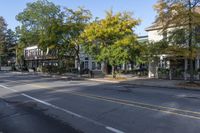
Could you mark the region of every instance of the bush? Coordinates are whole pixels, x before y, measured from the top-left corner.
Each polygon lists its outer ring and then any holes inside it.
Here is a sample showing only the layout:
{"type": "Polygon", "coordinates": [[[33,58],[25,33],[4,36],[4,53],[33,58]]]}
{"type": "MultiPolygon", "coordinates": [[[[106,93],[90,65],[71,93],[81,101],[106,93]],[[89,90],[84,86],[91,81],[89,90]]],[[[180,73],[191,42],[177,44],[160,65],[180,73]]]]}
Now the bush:
{"type": "Polygon", "coordinates": [[[163,74],[169,74],[169,69],[163,68],[159,68],[158,71],[158,73],[163,74]]]}
{"type": "Polygon", "coordinates": [[[28,71],[28,68],[26,66],[22,66],[21,70],[24,71],[28,71]]]}
{"type": "Polygon", "coordinates": [[[184,69],[178,68],[176,69],[172,69],[172,75],[173,79],[183,79],[184,77],[184,69]]]}
{"type": "Polygon", "coordinates": [[[51,73],[58,73],[58,67],[56,66],[43,66],[42,68],[42,72],[51,73]]]}
{"type": "Polygon", "coordinates": [[[120,73],[125,74],[131,74],[139,76],[143,76],[148,75],[148,70],[144,68],[139,68],[141,69],[129,70],[124,71],[126,70],[121,70],[120,73]]]}
{"type": "Polygon", "coordinates": [[[81,74],[89,74],[89,70],[90,71],[87,67],[85,70],[84,68],[81,72],[81,74]]]}
{"type": "Polygon", "coordinates": [[[170,70],[165,68],[159,68],[158,71],[158,77],[162,79],[169,79],[169,74],[170,70]]]}
{"type": "Polygon", "coordinates": [[[74,73],[78,73],[79,72],[77,68],[73,68],[69,70],[71,71],[70,72],[74,73]]]}
{"type": "Polygon", "coordinates": [[[49,73],[63,74],[66,73],[78,73],[78,69],[76,69],[72,68],[74,69],[68,68],[65,66],[61,67],[55,66],[44,66],[42,67],[37,69],[40,70],[41,69],[42,72],[49,73]]]}

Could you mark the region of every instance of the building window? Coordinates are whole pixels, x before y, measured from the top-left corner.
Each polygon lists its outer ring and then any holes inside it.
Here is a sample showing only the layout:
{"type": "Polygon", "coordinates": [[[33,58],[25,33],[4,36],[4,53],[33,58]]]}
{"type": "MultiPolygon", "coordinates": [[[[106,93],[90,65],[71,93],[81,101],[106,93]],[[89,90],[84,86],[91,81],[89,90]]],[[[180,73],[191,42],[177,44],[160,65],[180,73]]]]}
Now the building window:
{"type": "Polygon", "coordinates": [[[88,61],[85,61],[85,69],[88,69],[88,61]]]}
{"type": "Polygon", "coordinates": [[[25,57],[28,57],[28,50],[25,50],[25,57]]]}
{"type": "Polygon", "coordinates": [[[97,69],[100,70],[101,68],[101,63],[97,63],[97,69]]]}

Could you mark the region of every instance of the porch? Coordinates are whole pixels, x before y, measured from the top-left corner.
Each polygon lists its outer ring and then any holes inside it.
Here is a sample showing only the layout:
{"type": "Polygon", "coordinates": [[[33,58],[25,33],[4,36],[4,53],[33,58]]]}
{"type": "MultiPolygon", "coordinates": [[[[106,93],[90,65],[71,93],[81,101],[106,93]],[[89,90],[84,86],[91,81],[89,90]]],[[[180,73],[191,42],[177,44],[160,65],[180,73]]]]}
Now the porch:
{"type": "Polygon", "coordinates": [[[194,80],[200,80],[200,57],[196,57],[196,58],[193,62],[192,66],[190,64],[190,60],[183,57],[175,57],[164,55],[160,55],[157,59],[153,60],[150,63],[149,61],[148,76],[150,78],[168,79],[173,80],[189,80],[190,78],[190,65],[191,67],[193,67],[194,72],[193,70],[194,76],[194,80]]]}

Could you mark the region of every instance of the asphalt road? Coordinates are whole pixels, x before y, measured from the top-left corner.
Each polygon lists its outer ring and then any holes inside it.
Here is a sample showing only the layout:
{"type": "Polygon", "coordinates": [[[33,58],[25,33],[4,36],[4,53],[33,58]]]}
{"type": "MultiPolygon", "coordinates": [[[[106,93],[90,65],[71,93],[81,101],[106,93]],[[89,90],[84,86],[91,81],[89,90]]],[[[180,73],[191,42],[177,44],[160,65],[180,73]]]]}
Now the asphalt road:
{"type": "Polygon", "coordinates": [[[46,77],[37,75],[0,72],[0,133],[36,133],[77,133],[81,132],[88,133],[165,133],[200,133],[200,92],[196,91],[188,90],[173,89],[126,85],[122,84],[105,84],[97,82],[85,81],[80,81],[46,77]]]}

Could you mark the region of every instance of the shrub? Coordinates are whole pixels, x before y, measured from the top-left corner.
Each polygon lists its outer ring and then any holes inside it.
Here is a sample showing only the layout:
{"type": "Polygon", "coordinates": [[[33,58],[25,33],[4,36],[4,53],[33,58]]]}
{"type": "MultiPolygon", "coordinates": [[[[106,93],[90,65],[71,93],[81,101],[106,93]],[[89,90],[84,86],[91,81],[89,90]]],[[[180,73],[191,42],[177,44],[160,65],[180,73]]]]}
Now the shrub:
{"type": "Polygon", "coordinates": [[[158,77],[162,79],[168,79],[169,77],[169,71],[171,70],[164,68],[159,68],[158,71],[158,77]]]}

